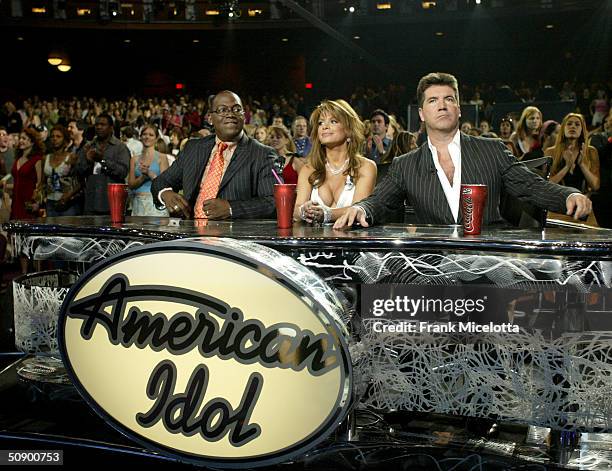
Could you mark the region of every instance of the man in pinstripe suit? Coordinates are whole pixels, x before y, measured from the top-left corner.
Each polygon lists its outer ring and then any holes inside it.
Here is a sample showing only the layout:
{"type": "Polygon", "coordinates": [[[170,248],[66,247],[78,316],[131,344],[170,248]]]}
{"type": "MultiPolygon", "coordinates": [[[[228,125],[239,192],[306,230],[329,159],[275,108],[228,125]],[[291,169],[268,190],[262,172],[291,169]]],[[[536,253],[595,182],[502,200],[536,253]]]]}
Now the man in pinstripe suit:
{"type": "Polygon", "coordinates": [[[487,184],[488,196],[484,214],[484,225],[501,220],[499,209],[500,195],[502,187],[511,194],[538,207],[574,215],[576,219],[589,214],[591,210],[591,201],[577,190],[548,182],[529,170],[512,155],[500,140],[471,137],[459,131],[460,110],[457,79],[450,74],[432,73],[422,78],[417,89],[420,117],[427,129],[428,141],[419,148],[394,160],[386,178],[377,186],[373,194],[350,208],[333,226],[337,229],[346,228],[357,222],[366,227],[373,223],[384,222],[406,198],[413,205],[419,224],[460,224],[462,220],[459,208],[461,183],[487,184]]]}
{"type": "Polygon", "coordinates": [[[216,134],[200,139],[190,140],[178,157],[175,163],[153,181],[151,189],[157,208],[167,207],[172,215],[188,218],[194,213],[210,219],[242,218],[247,219],[273,218],[275,210],[273,191],[274,180],[271,172],[273,159],[276,155],[273,149],[263,145],[247,136],[243,131],[244,121],[244,112],[241,100],[234,92],[224,91],[217,94],[212,101],[211,121],[216,134]],[[222,143],[223,167],[220,185],[216,198],[200,199],[203,208],[194,208],[201,190],[201,184],[205,179],[211,167],[212,158],[222,143]],[[183,189],[184,197],[178,194],[179,189],[183,189]]]}

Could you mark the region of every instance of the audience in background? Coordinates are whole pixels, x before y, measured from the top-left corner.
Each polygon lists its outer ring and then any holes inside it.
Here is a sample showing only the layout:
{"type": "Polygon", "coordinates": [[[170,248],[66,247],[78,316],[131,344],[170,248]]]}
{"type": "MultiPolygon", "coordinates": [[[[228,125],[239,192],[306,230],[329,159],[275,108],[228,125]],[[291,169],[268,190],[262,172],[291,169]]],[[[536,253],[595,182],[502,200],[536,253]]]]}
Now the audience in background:
{"type": "Polygon", "coordinates": [[[377,163],[381,160],[391,143],[391,139],[387,137],[387,132],[390,122],[390,118],[388,114],[381,109],[376,109],[370,116],[370,132],[366,141],[365,153],[367,158],[377,163]]]}
{"type": "Polygon", "coordinates": [[[560,129],[560,124],[553,120],[548,120],[543,123],[540,133],[540,140],[542,144],[542,149],[547,149],[555,145],[556,139],[560,129]]]}
{"type": "Polygon", "coordinates": [[[42,202],[42,195],[36,193],[36,189],[41,187],[43,177],[42,166],[42,161],[45,148],[37,132],[31,128],[25,128],[19,135],[18,145],[12,169],[12,183],[2,182],[5,189],[12,193],[11,219],[31,219],[38,216],[38,211],[42,202]]]}
{"type": "Polygon", "coordinates": [[[103,113],[95,119],[95,138],[84,146],[78,153],[78,158],[75,168],[77,176],[85,180],[84,209],[84,214],[91,215],[102,214],[109,214],[109,208],[107,194],[107,183],[124,183],[128,173],[130,164],[130,153],[127,147],[120,140],[115,137],[112,122],[112,118],[109,114],[103,113]]]}
{"type": "Polygon", "coordinates": [[[169,164],[167,155],[159,152],[155,147],[158,140],[159,133],[157,128],[152,125],[145,125],[142,129],[140,137],[142,142],[143,148],[141,155],[132,156],[130,160],[130,167],[128,177],[128,186],[133,190],[132,209],[132,215],[137,216],[151,216],[168,217],[168,210],[159,210],[155,207],[151,191],[151,183],[159,174],[167,169],[169,164]]]}
{"type": "Polygon", "coordinates": [[[12,167],[14,160],[14,153],[13,144],[7,130],[4,126],[0,126],[0,178],[3,177],[11,172],[12,167]]]}
{"type": "Polygon", "coordinates": [[[287,129],[283,126],[271,126],[268,128],[266,145],[270,146],[275,150],[279,157],[278,161],[274,166],[277,174],[281,174],[285,183],[290,184],[297,184],[298,176],[299,172],[304,164],[304,160],[297,155],[296,151],[296,147],[287,129]]]}
{"type": "Polygon", "coordinates": [[[539,136],[543,120],[541,111],[537,107],[531,106],[527,106],[523,111],[518,122],[516,130],[509,139],[514,145],[516,157],[520,160],[528,160],[537,158],[542,156],[541,144],[539,136]]]}
{"type": "Polygon", "coordinates": [[[45,158],[43,170],[45,178],[44,183],[44,192],[46,200],[46,215],[50,217],[79,215],[81,211],[80,190],[81,186],[74,173],[74,165],[76,161],[76,154],[71,153],[66,149],[70,144],[70,133],[61,125],[55,125],[52,129],[50,135],[50,152],[45,158]]]}
{"type": "Polygon", "coordinates": [[[306,157],[311,150],[312,144],[309,136],[308,135],[308,123],[307,119],[303,116],[297,116],[293,121],[291,130],[293,135],[293,141],[296,147],[296,151],[297,156],[302,157],[306,157]]]}
{"type": "Polygon", "coordinates": [[[583,115],[570,113],[562,121],[554,146],[546,149],[545,154],[553,157],[553,162],[551,170],[550,181],[575,188],[585,193],[598,190],[600,186],[600,174],[598,154],[596,149],[588,144],[588,139],[586,135],[586,125],[583,115]]]}

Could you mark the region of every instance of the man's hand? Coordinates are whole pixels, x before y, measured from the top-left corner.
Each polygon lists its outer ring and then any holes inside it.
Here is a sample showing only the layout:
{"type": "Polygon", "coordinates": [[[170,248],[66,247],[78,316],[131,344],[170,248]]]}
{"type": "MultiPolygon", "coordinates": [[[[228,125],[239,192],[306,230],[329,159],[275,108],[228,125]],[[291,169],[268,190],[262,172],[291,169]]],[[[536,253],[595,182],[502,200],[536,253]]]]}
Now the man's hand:
{"type": "Polygon", "coordinates": [[[95,149],[90,146],[88,146],[86,150],[86,158],[90,161],[94,162],[98,162],[102,160],[103,154],[99,152],[95,149]]]}
{"type": "Polygon", "coordinates": [[[373,137],[373,141],[377,149],[379,154],[384,154],[384,146],[383,141],[381,137],[377,135],[374,135],[373,137]]]}
{"type": "Polygon", "coordinates": [[[345,230],[349,228],[357,221],[362,227],[368,227],[369,225],[366,221],[366,214],[362,207],[351,206],[340,218],[338,218],[334,224],[333,228],[339,230],[345,230]]]}
{"type": "Polygon", "coordinates": [[[191,210],[188,203],[182,196],[175,192],[171,190],[167,190],[162,193],[161,197],[162,201],[165,205],[171,215],[176,217],[191,218],[191,210]]]}
{"type": "Polygon", "coordinates": [[[203,201],[203,208],[206,215],[209,219],[225,219],[230,217],[230,203],[226,200],[220,199],[211,199],[203,201]]]}
{"type": "Polygon", "coordinates": [[[566,215],[573,215],[574,219],[577,220],[583,218],[587,216],[591,213],[592,209],[592,203],[590,199],[584,195],[576,193],[571,195],[567,199],[566,203],[567,211],[566,215]]]}

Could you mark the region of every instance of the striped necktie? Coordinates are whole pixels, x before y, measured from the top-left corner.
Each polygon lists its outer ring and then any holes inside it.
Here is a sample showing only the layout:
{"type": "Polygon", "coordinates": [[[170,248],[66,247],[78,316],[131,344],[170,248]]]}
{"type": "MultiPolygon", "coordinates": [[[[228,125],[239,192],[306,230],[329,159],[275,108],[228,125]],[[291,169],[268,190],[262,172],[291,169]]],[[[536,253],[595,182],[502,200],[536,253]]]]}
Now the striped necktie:
{"type": "Polygon", "coordinates": [[[228,147],[227,143],[220,142],[210,164],[206,177],[201,181],[200,190],[195,206],[195,218],[208,218],[203,209],[203,202],[209,199],[216,198],[223,175],[224,165],[225,164],[223,154],[228,147]]]}

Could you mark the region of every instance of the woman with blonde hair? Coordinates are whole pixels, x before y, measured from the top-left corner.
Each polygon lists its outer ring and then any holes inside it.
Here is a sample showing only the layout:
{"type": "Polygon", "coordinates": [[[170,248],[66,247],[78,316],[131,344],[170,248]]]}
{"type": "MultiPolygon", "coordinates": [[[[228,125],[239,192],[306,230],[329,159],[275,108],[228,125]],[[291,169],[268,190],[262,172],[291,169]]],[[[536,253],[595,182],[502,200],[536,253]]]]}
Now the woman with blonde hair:
{"type": "Polygon", "coordinates": [[[308,161],[299,173],[294,218],[303,220],[308,223],[317,222],[328,223],[334,221],[344,214],[352,204],[370,195],[375,185],[377,172],[375,163],[360,154],[364,141],[364,126],[357,114],[345,100],[325,100],[315,109],[310,118],[312,149],[308,157],[308,161]]]}
{"type": "Polygon", "coordinates": [[[546,149],[544,154],[553,158],[550,181],[575,188],[585,193],[598,190],[600,186],[600,175],[599,160],[597,150],[589,144],[586,135],[587,130],[585,120],[581,114],[569,113],[564,117],[555,141],[555,145],[546,149]]]}
{"type": "Polygon", "coordinates": [[[516,150],[516,157],[520,160],[528,160],[541,157],[541,144],[539,136],[543,120],[541,111],[537,107],[531,106],[527,106],[523,111],[518,122],[516,130],[511,136],[510,139],[516,150]]]}
{"type": "Polygon", "coordinates": [[[299,172],[304,164],[304,160],[298,157],[295,144],[286,128],[279,126],[270,126],[267,131],[267,138],[266,143],[276,151],[280,158],[279,165],[279,169],[282,175],[285,184],[297,184],[299,172]]]}
{"type": "Polygon", "coordinates": [[[132,204],[132,215],[137,216],[151,216],[168,217],[168,210],[158,210],[154,204],[151,192],[151,183],[158,175],[169,167],[168,156],[157,150],[157,144],[160,138],[158,127],[148,124],[141,129],[141,140],[143,144],[142,156],[133,156],[130,161],[130,167],[128,177],[128,185],[133,191],[134,196],[132,204]]]}

